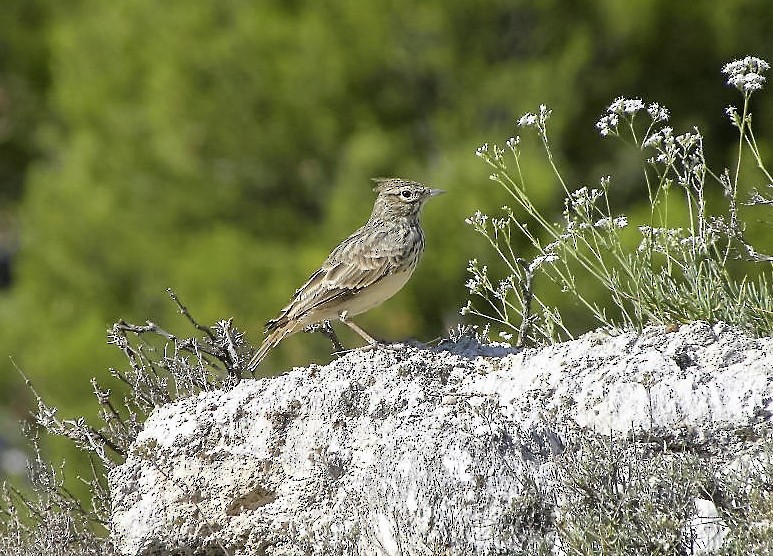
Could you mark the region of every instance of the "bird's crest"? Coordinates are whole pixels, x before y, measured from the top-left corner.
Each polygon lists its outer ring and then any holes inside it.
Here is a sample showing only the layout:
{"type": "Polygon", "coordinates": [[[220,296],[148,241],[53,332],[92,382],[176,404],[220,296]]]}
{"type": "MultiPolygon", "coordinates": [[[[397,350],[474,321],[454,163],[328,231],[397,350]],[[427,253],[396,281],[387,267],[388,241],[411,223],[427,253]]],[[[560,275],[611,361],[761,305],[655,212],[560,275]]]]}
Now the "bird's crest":
{"type": "Polygon", "coordinates": [[[389,189],[396,187],[408,185],[420,186],[422,185],[417,182],[400,178],[394,178],[378,177],[371,180],[377,184],[373,189],[373,191],[380,193],[389,189]]]}

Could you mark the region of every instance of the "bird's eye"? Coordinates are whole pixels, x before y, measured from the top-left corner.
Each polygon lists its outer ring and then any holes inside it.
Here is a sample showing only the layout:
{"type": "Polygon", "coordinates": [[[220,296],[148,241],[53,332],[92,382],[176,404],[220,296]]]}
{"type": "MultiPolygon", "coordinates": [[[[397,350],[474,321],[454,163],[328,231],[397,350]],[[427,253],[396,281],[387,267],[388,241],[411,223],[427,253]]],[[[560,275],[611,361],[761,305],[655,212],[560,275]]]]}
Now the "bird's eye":
{"type": "Polygon", "coordinates": [[[402,198],[406,199],[410,199],[412,196],[412,192],[409,190],[403,190],[401,193],[402,198]]]}

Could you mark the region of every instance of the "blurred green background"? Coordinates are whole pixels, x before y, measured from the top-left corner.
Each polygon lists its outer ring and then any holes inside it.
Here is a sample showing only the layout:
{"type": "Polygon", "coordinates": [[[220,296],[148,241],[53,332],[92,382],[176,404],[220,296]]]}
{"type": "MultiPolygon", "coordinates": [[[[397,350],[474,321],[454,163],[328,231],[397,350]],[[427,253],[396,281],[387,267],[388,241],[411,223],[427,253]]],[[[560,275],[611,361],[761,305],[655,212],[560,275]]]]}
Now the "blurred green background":
{"type": "MultiPolygon", "coordinates": [[[[31,377],[39,391],[67,417],[96,414],[89,378],[108,383],[107,368],[125,365],[118,351],[105,344],[105,329],[120,317],[139,324],[149,318],[174,331],[188,331],[164,290],[171,286],[201,323],[232,317],[255,344],[261,340],[263,322],[274,316],[334,245],[366,220],[372,203],[371,176],[402,176],[448,190],[425,208],[426,256],[407,288],[392,300],[357,320],[370,334],[387,339],[435,339],[459,320],[468,258],[490,259],[485,242],[464,225],[463,219],[477,209],[494,213],[507,199],[488,179],[489,170],[473,153],[482,142],[500,142],[517,133],[514,118],[544,102],[555,110],[551,124],[555,151],[571,185],[596,184],[600,175],[614,174],[620,200],[633,205],[646,202],[638,161],[628,152],[599,138],[592,124],[617,95],[637,96],[669,106],[677,132],[699,125],[714,163],[730,164],[737,138],[722,114],[725,106],[739,103],[739,94],[725,85],[719,70],[726,61],[752,53],[773,62],[773,8],[763,0],[635,0],[385,1],[111,0],[3,0],[0,24],[0,423],[1,443],[13,441],[17,423],[29,410],[31,400],[9,356],[31,377]]],[[[267,371],[329,360],[329,344],[317,335],[299,335],[284,342],[266,362],[267,371]]],[[[538,156],[524,160],[537,202],[561,210],[557,185],[538,156]]],[[[766,90],[754,97],[757,132],[769,154],[773,96],[766,90]]],[[[342,330],[343,341],[352,348],[361,342],[342,330]]],[[[577,327],[593,325],[578,316],[577,327]]]]}

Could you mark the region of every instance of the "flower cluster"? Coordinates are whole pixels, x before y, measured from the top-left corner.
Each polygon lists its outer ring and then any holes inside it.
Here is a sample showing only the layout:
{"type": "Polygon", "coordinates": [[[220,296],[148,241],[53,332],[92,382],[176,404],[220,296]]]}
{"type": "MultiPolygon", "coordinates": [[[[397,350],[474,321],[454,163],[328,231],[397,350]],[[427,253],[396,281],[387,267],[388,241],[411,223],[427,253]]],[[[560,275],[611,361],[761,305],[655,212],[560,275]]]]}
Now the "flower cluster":
{"type": "Polygon", "coordinates": [[[639,230],[642,235],[642,240],[637,251],[648,251],[664,253],[677,249],[681,245],[682,241],[689,234],[682,228],[668,228],[644,226],[639,226],[639,230]]]}
{"type": "Polygon", "coordinates": [[[488,269],[486,265],[480,266],[476,259],[471,259],[468,264],[467,270],[472,276],[466,281],[465,285],[470,294],[475,294],[480,295],[486,290],[491,289],[491,283],[488,276],[488,269]]]}
{"type": "MultiPolygon", "coordinates": [[[[559,260],[559,256],[551,252],[547,252],[547,248],[545,254],[535,257],[529,264],[527,268],[528,272],[533,274],[535,270],[544,264],[552,263],[559,260]]],[[[551,246],[558,245],[555,241],[551,246]]]]}
{"type": "Polygon", "coordinates": [[[544,132],[548,120],[552,114],[552,110],[548,109],[545,104],[540,104],[538,114],[528,112],[522,115],[517,121],[517,125],[520,127],[536,127],[539,131],[544,132]]]}
{"type": "Polygon", "coordinates": [[[472,226],[477,232],[485,233],[487,228],[487,222],[489,218],[488,216],[480,211],[476,211],[473,215],[465,219],[465,224],[472,226]]]}
{"type": "Polygon", "coordinates": [[[602,197],[603,193],[602,191],[596,188],[589,189],[586,185],[572,192],[571,192],[565,201],[565,212],[570,209],[574,212],[581,212],[587,214],[591,212],[597,200],[602,197]]]}
{"type": "Polygon", "coordinates": [[[603,137],[619,135],[619,126],[621,119],[631,122],[636,114],[645,109],[653,124],[668,121],[669,117],[669,113],[668,109],[657,103],[651,103],[647,105],[639,98],[630,99],[623,97],[618,97],[607,107],[606,112],[594,125],[603,137]]]}
{"type": "Polygon", "coordinates": [[[672,127],[666,126],[653,133],[644,140],[643,147],[653,148],[656,152],[655,156],[649,158],[648,162],[654,166],[660,166],[665,167],[666,171],[670,168],[676,172],[678,181],[681,185],[686,186],[696,182],[700,182],[706,169],[703,148],[703,137],[696,127],[693,132],[688,132],[678,135],[674,135],[672,127]]]}
{"type": "Polygon", "coordinates": [[[654,102],[648,105],[647,111],[651,118],[654,124],[655,123],[667,122],[670,118],[670,114],[667,108],[658,103],[654,102]]]}
{"type": "Polygon", "coordinates": [[[640,99],[627,99],[623,97],[619,97],[613,101],[608,108],[608,112],[620,115],[628,114],[633,115],[645,108],[644,102],[640,99]]]}
{"type": "Polygon", "coordinates": [[[761,89],[766,79],[763,75],[770,67],[766,61],[756,57],[750,56],[746,56],[745,58],[728,63],[723,67],[722,71],[727,77],[727,84],[733,86],[746,95],[750,94],[761,89]]]}
{"type": "Polygon", "coordinates": [[[640,226],[639,230],[642,235],[642,240],[638,248],[639,252],[646,251],[670,254],[673,258],[678,252],[693,251],[706,252],[709,247],[719,241],[722,234],[726,237],[731,230],[723,218],[711,218],[702,233],[698,235],[682,228],[668,228],[644,226],[640,226]]]}
{"type": "MultiPolygon", "coordinates": [[[[481,158],[495,168],[501,168],[505,152],[504,148],[497,145],[490,146],[489,143],[484,143],[476,149],[475,154],[477,157],[481,158]]],[[[513,139],[509,139],[507,145],[514,153],[515,144],[511,145],[513,139]]],[[[495,179],[493,176],[491,179],[495,179]]]]}
{"type": "Polygon", "coordinates": [[[602,137],[606,137],[611,135],[614,136],[618,135],[619,115],[612,113],[607,113],[598,120],[595,125],[602,137]]]}
{"type": "Polygon", "coordinates": [[[609,216],[603,217],[596,221],[593,225],[595,228],[609,230],[620,228],[620,229],[624,228],[628,225],[628,221],[627,216],[621,215],[613,218],[609,216]]]}

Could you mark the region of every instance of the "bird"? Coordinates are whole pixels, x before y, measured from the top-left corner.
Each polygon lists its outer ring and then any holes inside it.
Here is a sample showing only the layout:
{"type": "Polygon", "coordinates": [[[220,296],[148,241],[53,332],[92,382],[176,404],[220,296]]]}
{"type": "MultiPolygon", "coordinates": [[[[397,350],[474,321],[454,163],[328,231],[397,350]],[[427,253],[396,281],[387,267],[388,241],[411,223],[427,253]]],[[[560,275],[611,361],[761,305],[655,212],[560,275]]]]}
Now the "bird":
{"type": "Polygon", "coordinates": [[[374,190],[377,194],[371,214],[367,222],[344,240],[332,251],[324,262],[296,292],[290,301],[279,313],[277,317],[267,322],[265,339],[248,364],[247,369],[253,372],[272,349],[288,336],[316,324],[337,320],[351,328],[370,345],[377,344],[376,340],[350,319],[375,307],[393,296],[405,285],[415,269],[424,251],[425,239],[420,223],[420,212],[427,200],[445,192],[440,189],[429,188],[417,182],[399,178],[375,178],[374,190]]]}

